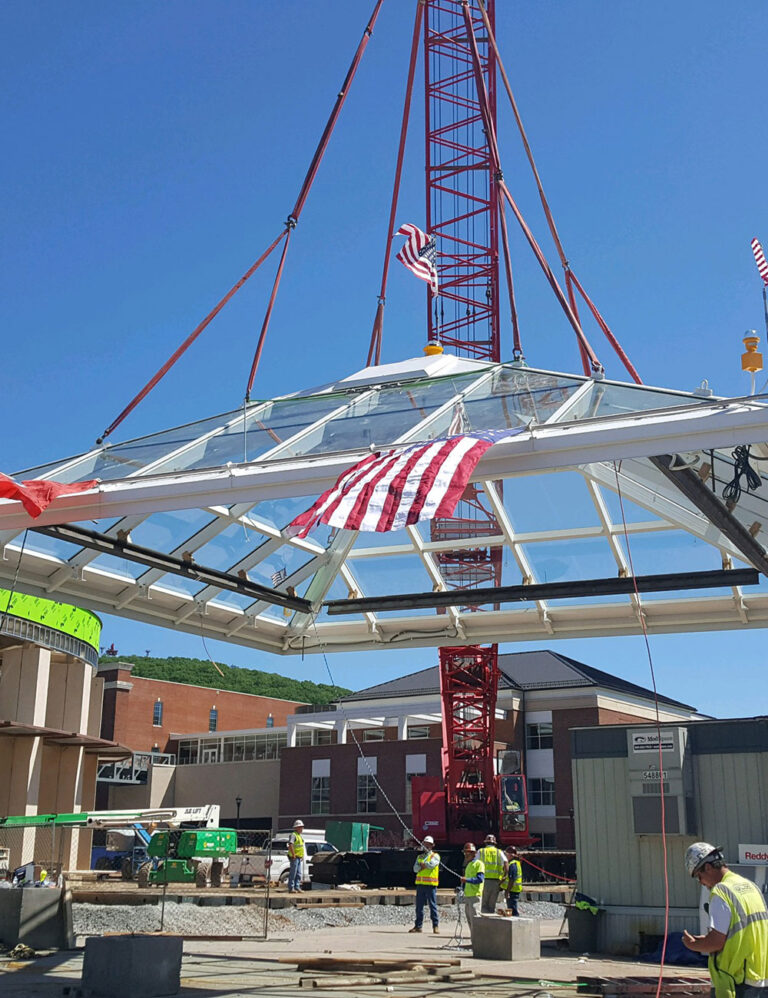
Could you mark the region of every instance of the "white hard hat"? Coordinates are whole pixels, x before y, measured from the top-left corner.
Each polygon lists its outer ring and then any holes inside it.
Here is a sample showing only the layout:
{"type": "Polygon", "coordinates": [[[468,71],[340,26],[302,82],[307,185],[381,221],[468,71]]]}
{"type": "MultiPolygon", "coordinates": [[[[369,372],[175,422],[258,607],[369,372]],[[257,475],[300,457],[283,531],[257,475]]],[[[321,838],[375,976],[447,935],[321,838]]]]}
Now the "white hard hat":
{"type": "Polygon", "coordinates": [[[299,819],[297,819],[293,824],[292,828],[304,827],[304,822],[299,819]]]}
{"type": "Polygon", "coordinates": [[[722,847],[718,847],[706,842],[696,842],[687,849],[685,856],[685,862],[686,870],[692,878],[696,874],[705,863],[719,861],[723,860],[722,847]]]}
{"type": "Polygon", "coordinates": [[[429,844],[434,845],[434,839],[432,836],[428,835],[422,839],[423,844],[429,844]]]}

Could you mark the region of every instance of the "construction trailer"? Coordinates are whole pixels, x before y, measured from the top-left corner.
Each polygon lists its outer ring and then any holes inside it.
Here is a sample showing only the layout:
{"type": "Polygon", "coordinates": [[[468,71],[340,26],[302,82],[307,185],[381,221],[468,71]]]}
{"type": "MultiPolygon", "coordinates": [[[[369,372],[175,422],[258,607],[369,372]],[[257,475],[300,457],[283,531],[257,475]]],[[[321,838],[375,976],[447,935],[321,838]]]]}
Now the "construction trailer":
{"type": "Polygon", "coordinates": [[[758,883],[768,896],[768,717],[701,721],[661,725],[661,757],[657,727],[624,725],[572,729],[571,733],[577,866],[580,890],[596,901],[600,912],[595,916],[596,952],[630,954],[651,950],[664,931],[665,909],[664,849],[661,818],[663,789],[669,886],[669,932],[700,931],[706,894],[684,869],[684,853],[693,841],[704,840],[723,847],[728,866],[758,883]]]}

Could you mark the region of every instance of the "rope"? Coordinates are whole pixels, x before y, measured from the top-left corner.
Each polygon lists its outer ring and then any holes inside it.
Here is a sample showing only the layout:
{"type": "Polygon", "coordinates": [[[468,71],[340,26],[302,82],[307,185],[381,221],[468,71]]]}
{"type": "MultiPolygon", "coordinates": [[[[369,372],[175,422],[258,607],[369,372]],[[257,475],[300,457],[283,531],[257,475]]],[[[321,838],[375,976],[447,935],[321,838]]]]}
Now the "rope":
{"type": "Polygon", "coordinates": [[[749,463],[750,453],[750,445],[736,446],[732,454],[734,461],[734,479],[724,487],[722,495],[725,500],[734,504],[738,503],[743,490],[741,480],[745,478],[745,487],[749,493],[761,487],[762,480],[759,474],[749,463]]]}
{"type": "MultiPolygon", "coordinates": [[[[613,465],[621,513],[625,543],[637,604],[649,665],[654,697],[656,730],[658,739],[659,772],[662,776],[664,771],[659,703],[656,682],[654,665],[644,612],[641,605],[636,575],[634,569],[619,475],[620,466],[614,460],[613,465]]],[[[655,998],[660,998],[663,982],[663,976],[669,929],[670,892],[668,862],[668,846],[666,828],[666,801],[664,791],[664,780],[659,779],[660,793],[661,828],[663,859],[664,900],[664,932],[657,988],[655,998]]]]}
{"type": "Polygon", "coordinates": [[[263,322],[257,346],[252,363],[245,395],[245,403],[249,401],[251,392],[260,360],[272,312],[283,272],[292,230],[295,226],[295,221],[292,225],[290,218],[286,224],[286,237],[263,322]]]}
{"type": "Polygon", "coordinates": [[[568,883],[573,884],[577,883],[577,880],[573,878],[568,878],[551,872],[537,865],[527,858],[519,854],[518,855],[518,859],[523,862],[542,873],[543,873],[556,879],[568,883]]]}

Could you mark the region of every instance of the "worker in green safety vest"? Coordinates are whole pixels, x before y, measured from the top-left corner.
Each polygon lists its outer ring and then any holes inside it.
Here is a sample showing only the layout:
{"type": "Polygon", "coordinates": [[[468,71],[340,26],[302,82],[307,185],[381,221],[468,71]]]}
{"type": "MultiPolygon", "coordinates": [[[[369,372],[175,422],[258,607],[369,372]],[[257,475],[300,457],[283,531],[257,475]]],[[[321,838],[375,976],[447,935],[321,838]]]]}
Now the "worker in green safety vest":
{"type": "Polygon", "coordinates": [[[709,931],[704,935],[695,936],[685,931],[682,941],[688,949],[709,955],[708,965],[715,998],[768,998],[768,910],[760,889],[750,881],[732,872],[725,864],[722,849],[705,842],[696,842],[688,848],[685,859],[687,871],[710,891],[709,910],[709,931]]]}
{"type": "Polygon", "coordinates": [[[508,864],[506,857],[496,844],[496,839],[494,835],[490,834],[485,837],[484,846],[478,851],[478,858],[484,863],[485,875],[481,909],[483,913],[495,913],[498,896],[501,888],[501,879],[507,875],[508,864]]]}
{"type": "Polygon", "coordinates": [[[477,856],[477,850],[473,843],[466,843],[463,848],[465,867],[459,882],[463,885],[465,914],[470,928],[478,911],[483,892],[485,871],[483,862],[477,856]]]}
{"type": "Polygon", "coordinates": [[[434,838],[428,835],[423,838],[420,851],[413,866],[413,871],[416,875],[415,879],[416,895],[415,926],[408,931],[412,933],[421,933],[424,916],[424,908],[428,905],[434,934],[439,934],[439,917],[437,905],[437,891],[439,876],[440,855],[434,849],[434,838]]]}
{"type": "Polygon", "coordinates": [[[511,911],[513,916],[519,916],[518,902],[522,891],[522,867],[515,846],[510,846],[505,850],[508,863],[508,870],[501,882],[501,889],[506,892],[507,908],[511,911]]]}
{"type": "Polygon", "coordinates": [[[305,852],[305,845],[303,837],[304,823],[298,818],[293,825],[293,830],[289,837],[288,845],[289,865],[288,893],[300,892],[302,887],[302,877],[305,852]]]}

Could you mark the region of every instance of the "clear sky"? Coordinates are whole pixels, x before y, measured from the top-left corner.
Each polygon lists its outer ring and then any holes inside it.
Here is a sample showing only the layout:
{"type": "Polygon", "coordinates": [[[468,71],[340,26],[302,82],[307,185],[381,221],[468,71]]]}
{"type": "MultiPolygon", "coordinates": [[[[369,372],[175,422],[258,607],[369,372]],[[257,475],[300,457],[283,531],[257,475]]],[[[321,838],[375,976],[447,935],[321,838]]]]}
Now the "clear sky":
{"type": "MultiPolygon", "coordinates": [[[[85,450],[221,296],[282,229],[373,1],[151,0],[133,4],[7,0],[0,10],[3,43],[0,180],[0,325],[3,345],[0,468],[7,473],[85,450]]],[[[692,389],[706,377],[718,394],[741,394],[749,389],[740,369],[741,335],[750,327],[764,334],[760,285],[748,243],[755,234],[768,244],[766,201],[765,40],[768,35],[768,6],[749,0],[650,0],[642,5],[600,0],[501,0],[496,21],[500,46],[570,261],[648,384],[692,389]]],[[[253,396],[267,397],[321,383],[364,366],[378,290],[414,5],[413,0],[387,0],[296,234],[253,396]]],[[[135,437],[240,405],[273,273],[261,271],[115,436],[135,437]]],[[[652,638],[659,690],[719,716],[768,712],[762,686],[766,636],[757,631],[652,638]]],[[[574,339],[523,242],[515,233],[513,260],[526,356],[533,366],[578,371],[574,339]]],[[[384,342],[385,361],[417,355],[424,342],[424,292],[397,263],[391,273],[384,342]]],[[[650,683],[644,645],[640,637],[552,643],[551,647],[641,684],[650,683]]],[[[106,617],[104,639],[126,653],[206,655],[199,638],[106,617]]],[[[432,664],[434,650],[331,658],[335,680],[354,688],[432,664]]],[[[553,264],[555,259],[508,111],[500,97],[500,136],[506,179],[553,264]]],[[[422,100],[417,92],[399,222],[423,220],[422,100]]],[[[272,659],[239,647],[207,643],[217,659],[324,681],[327,674],[322,658],[272,659]]],[[[618,364],[598,345],[610,376],[622,377],[618,364]]],[[[505,325],[502,357],[511,358],[511,334],[505,325]]]]}

